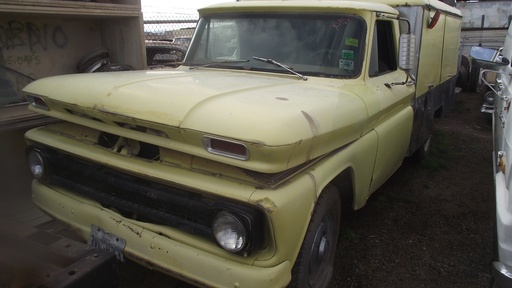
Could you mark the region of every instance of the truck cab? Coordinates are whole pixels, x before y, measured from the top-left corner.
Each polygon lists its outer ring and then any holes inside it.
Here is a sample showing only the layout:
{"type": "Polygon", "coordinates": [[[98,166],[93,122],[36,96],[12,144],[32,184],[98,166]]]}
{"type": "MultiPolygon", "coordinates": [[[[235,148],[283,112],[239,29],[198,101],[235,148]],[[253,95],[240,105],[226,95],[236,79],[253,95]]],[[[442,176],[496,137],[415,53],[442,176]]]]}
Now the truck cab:
{"type": "Polygon", "coordinates": [[[199,10],[200,19],[182,66],[169,70],[133,71],[56,76],[36,81],[23,89],[33,111],[63,120],[58,124],[32,129],[26,135],[29,167],[34,177],[32,188],[34,202],[47,213],[71,226],[94,247],[106,247],[122,259],[126,257],[199,286],[216,287],[325,287],[331,279],[342,210],[362,208],[368,199],[401,164],[404,157],[427,151],[434,114],[448,111],[453,98],[458,52],[458,33],[461,17],[456,9],[440,2],[419,1],[411,2],[385,1],[374,2],[332,1],[243,1],[210,6],[199,10]]]}

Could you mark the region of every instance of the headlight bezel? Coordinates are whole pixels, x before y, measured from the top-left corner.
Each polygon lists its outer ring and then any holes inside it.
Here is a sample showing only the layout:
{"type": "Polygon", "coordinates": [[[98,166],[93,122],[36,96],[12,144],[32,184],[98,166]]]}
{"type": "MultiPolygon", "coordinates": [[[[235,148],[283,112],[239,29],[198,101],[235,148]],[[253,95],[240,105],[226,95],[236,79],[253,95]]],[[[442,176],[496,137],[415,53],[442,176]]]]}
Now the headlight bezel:
{"type": "Polygon", "coordinates": [[[44,152],[40,149],[34,146],[28,146],[26,150],[26,156],[28,168],[32,176],[37,180],[41,182],[46,182],[48,179],[48,169],[47,158],[44,152]]]}
{"type": "Polygon", "coordinates": [[[238,215],[226,210],[221,210],[215,217],[213,221],[212,228],[214,237],[218,246],[229,252],[238,253],[244,250],[247,246],[249,242],[248,235],[248,229],[244,223],[245,221],[238,215]],[[232,234],[228,239],[225,237],[219,237],[223,235],[225,236],[228,234],[232,234]],[[236,236],[237,240],[232,238],[236,236]]]}
{"type": "Polygon", "coordinates": [[[262,249],[267,243],[267,239],[265,236],[265,226],[266,220],[263,212],[254,207],[249,207],[240,203],[226,202],[218,203],[216,202],[214,210],[216,214],[212,223],[212,233],[215,243],[224,250],[237,255],[246,256],[254,252],[262,249]],[[217,219],[221,216],[228,214],[239,222],[245,232],[245,240],[243,245],[238,249],[234,250],[226,249],[217,239],[214,226],[217,219]]]}

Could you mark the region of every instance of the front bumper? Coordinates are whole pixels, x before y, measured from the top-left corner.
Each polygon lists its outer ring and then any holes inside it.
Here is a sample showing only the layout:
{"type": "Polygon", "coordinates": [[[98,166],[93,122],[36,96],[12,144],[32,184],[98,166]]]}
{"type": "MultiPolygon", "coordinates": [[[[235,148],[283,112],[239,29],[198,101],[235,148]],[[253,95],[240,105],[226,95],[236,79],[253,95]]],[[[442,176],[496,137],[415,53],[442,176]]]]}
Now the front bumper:
{"type": "Polygon", "coordinates": [[[494,286],[492,287],[499,288],[505,288],[512,287],[512,267],[511,267],[499,262],[493,262],[491,267],[492,271],[493,281],[494,279],[494,286]]]}
{"type": "Polygon", "coordinates": [[[291,263],[287,261],[272,267],[259,267],[241,263],[224,258],[190,246],[144,228],[130,220],[124,218],[117,214],[104,209],[87,204],[58,192],[34,180],[32,184],[33,200],[36,205],[54,217],[70,225],[83,237],[87,237],[93,223],[110,232],[126,240],[127,244],[124,253],[129,258],[143,265],[160,271],[198,286],[214,287],[285,287],[291,279],[291,263]]]}

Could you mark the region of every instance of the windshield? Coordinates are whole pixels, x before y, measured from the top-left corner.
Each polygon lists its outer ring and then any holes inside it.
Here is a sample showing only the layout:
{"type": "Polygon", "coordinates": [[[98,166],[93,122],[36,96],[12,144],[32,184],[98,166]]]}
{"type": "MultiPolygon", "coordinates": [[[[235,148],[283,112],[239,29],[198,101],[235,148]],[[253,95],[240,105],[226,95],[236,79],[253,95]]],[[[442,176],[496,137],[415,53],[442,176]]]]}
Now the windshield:
{"type": "Polygon", "coordinates": [[[350,15],[330,14],[241,14],[215,15],[201,18],[198,24],[194,38],[183,65],[218,67],[232,69],[246,69],[284,73],[290,73],[284,66],[298,73],[306,75],[348,78],[356,77],[360,73],[362,64],[366,30],[365,24],[362,18],[350,15]],[[262,58],[274,61],[257,61],[262,58]],[[275,61],[283,65],[275,65],[275,61]]]}

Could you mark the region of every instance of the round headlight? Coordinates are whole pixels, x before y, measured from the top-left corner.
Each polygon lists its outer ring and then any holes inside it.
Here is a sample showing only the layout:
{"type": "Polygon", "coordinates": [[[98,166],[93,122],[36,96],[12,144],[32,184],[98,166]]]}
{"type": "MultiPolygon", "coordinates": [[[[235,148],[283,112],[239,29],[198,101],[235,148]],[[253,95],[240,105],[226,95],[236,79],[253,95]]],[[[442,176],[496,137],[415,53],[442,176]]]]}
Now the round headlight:
{"type": "Polygon", "coordinates": [[[221,211],[215,218],[212,225],[214,236],[219,246],[226,250],[230,252],[236,253],[240,251],[245,248],[247,241],[247,232],[242,222],[238,217],[233,214],[226,211],[221,211]]]}
{"type": "Polygon", "coordinates": [[[45,165],[43,156],[38,151],[34,150],[30,150],[27,154],[27,158],[28,164],[29,169],[34,178],[38,180],[43,180],[45,177],[45,165]]]}

